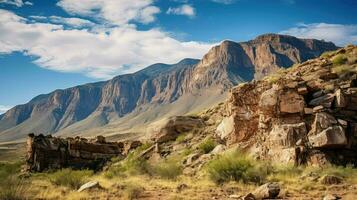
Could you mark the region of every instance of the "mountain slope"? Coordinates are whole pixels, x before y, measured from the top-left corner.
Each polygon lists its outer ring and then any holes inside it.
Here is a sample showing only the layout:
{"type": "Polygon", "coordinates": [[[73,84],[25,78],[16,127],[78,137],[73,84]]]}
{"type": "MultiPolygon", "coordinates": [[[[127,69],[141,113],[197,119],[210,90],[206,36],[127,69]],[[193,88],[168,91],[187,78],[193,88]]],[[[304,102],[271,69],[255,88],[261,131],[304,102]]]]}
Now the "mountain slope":
{"type": "Polygon", "coordinates": [[[221,100],[227,90],[240,82],[249,81],[254,78],[259,79],[275,71],[281,67],[288,67],[295,63],[301,62],[318,56],[325,51],[333,50],[337,48],[334,44],[317,40],[307,39],[300,39],[290,36],[271,34],[266,34],[247,42],[238,43],[230,41],[225,41],[211,49],[201,60],[185,59],[174,65],[160,64],[155,64],[133,74],[120,75],[108,81],[83,85],[63,90],[57,90],[49,94],[38,96],[26,104],[17,106],[0,116],[0,141],[20,139],[30,132],[50,134],[58,132],[65,132],[67,136],[74,132],[81,133],[90,129],[110,124],[124,125],[120,122],[124,119],[134,125],[139,116],[146,116],[139,119],[140,123],[147,123],[171,112],[175,114],[183,114],[196,106],[202,108],[209,106],[221,100]],[[212,95],[208,104],[202,94],[212,95]],[[201,101],[192,101],[197,97],[201,101]],[[160,107],[164,105],[165,109],[160,107]]]}

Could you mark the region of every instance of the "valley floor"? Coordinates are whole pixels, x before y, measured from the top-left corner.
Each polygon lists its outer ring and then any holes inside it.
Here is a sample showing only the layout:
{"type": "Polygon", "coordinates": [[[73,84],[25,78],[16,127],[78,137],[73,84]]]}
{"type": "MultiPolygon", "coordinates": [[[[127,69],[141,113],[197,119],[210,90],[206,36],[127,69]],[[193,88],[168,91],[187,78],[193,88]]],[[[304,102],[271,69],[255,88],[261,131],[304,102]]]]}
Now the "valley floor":
{"type": "MultiPolygon", "coordinates": [[[[207,172],[206,168],[202,168],[196,175],[192,176],[177,173],[170,169],[164,173],[150,174],[137,170],[123,170],[116,162],[102,172],[94,173],[88,170],[82,170],[78,171],[67,169],[42,173],[21,174],[20,170],[23,163],[23,159],[16,161],[11,156],[17,155],[12,151],[8,151],[9,154],[2,152],[1,156],[0,171],[0,199],[115,199],[136,199],[169,200],[190,199],[194,200],[223,199],[239,199],[245,195],[255,190],[260,184],[254,183],[244,183],[240,181],[228,181],[221,184],[217,184],[212,180],[207,172]],[[101,186],[80,192],[76,191],[82,184],[89,181],[98,181],[101,186]]],[[[290,166],[285,166],[275,167],[273,172],[266,176],[263,182],[279,182],[281,189],[278,199],[322,199],[327,195],[335,195],[343,199],[352,200],[357,199],[357,169],[350,167],[338,167],[330,166],[325,168],[303,167],[290,166]],[[335,175],[342,178],[341,183],[330,184],[322,183],[321,178],[327,175],[335,175]]],[[[17,152],[23,152],[21,145],[17,152]]],[[[130,168],[136,168],[133,164],[130,168]]]]}

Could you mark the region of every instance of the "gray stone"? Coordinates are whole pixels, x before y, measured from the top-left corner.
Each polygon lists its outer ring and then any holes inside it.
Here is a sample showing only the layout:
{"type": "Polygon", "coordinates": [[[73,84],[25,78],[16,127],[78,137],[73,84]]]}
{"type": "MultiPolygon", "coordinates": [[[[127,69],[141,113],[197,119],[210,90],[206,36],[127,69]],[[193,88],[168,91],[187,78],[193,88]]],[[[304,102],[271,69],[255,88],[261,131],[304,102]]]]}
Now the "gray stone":
{"type": "Polygon", "coordinates": [[[221,144],[218,145],[209,153],[213,154],[217,155],[215,154],[220,154],[224,152],[226,148],[226,146],[221,144]]]}
{"type": "Polygon", "coordinates": [[[335,107],[342,108],[346,106],[346,99],[341,89],[338,89],[335,93],[335,107]]]}
{"type": "Polygon", "coordinates": [[[264,199],[273,199],[277,197],[279,195],[280,191],[280,186],[279,184],[274,182],[275,183],[267,183],[259,187],[253,192],[252,193],[257,200],[264,199]]]}
{"type": "Polygon", "coordinates": [[[336,195],[327,194],[329,195],[324,196],[323,200],[337,200],[342,199],[336,195]]]}
{"type": "Polygon", "coordinates": [[[330,103],[332,102],[334,98],[334,94],[329,94],[331,93],[324,95],[320,97],[318,97],[310,101],[309,104],[310,106],[314,106],[323,105],[325,107],[329,107],[330,103]]]}
{"type": "Polygon", "coordinates": [[[308,137],[310,143],[312,147],[325,148],[332,148],[343,147],[347,145],[347,140],[344,129],[340,126],[332,126],[334,127],[329,127],[321,132],[315,135],[313,135],[308,137]]]}
{"type": "Polygon", "coordinates": [[[89,182],[88,182],[81,186],[78,190],[78,192],[82,192],[82,191],[96,188],[100,188],[99,182],[97,181],[91,181],[89,182]]]}

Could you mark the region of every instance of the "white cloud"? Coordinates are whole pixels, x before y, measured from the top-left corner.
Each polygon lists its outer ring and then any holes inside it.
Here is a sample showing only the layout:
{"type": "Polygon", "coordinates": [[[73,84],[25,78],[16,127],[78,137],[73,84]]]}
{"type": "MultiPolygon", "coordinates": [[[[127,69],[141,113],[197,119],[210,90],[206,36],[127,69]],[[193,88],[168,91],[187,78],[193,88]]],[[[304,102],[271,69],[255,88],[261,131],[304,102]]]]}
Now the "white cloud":
{"type": "Polygon", "coordinates": [[[2,114],[6,112],[8,110],[12,108],[13,107],[9,106],[0,105],[0,114],[2,114]]]}
{"type": "Polygon", "coordinates": [[[169,14],[180,15],[184,15],[190,17],[194,17],[195,15],[195,10],[191,5],[185,4],[184,5],[177,7],[174,8],[170,7],[167,11],[166,13],[169,14]]]}
{"type": "Polygon", "coordinates": [[[49,18],[52,23],[58,24],[62,24],[70,26],[75,28],[88,27],[90,27],[96,25],[92,22],[91,21],[79,18],[67,18],[56,16],[50,16],[49,18]]]}
{"type": "Polygon", "coordinates": [[[217,3],[228,4],[226,5],[231,4],[232,4],[236,2],[236,0],[212,0],[212,1],[217,3]]]}
{"type": "Polygon", "coordinates": [[[1,3],[13,5],[17,7],[22,7],[24,4],[22,0],[0,0],[0,5],[1,3]]]}
{"type": "Polygon", "coordinates": [[[24,2],[25,6],[26,5],[32,6],[34,4],[32,2],[28,1],[24,2]]]}
{"type": "Polygon", "coordinates": [[[170,63],[174,63],[186,57],[201,58],[213,44],[202,43],[193,41],[182,42],[173,38],[167,33],[159,29],[151,29],[143,31],[137,30],[135,25],[123,25],[110,28],[88,30],[86,29],[64,29],[63,25],[58,25],[47,23],[32,22],[9,11],[0,9],[0,53],[22,52],[26,55],[30,55],[36,58],[34,62],[40,66],[52,70],[66,72],[80,72],[92,77],[103,79],[110,78],[116,75],[135,71],[150,64],[158,62],[170,63]]]}
{"type": "Polygon", "coordinates": [[[338,45],[345,45],[349,43],[357,43],[357,24],[348,25],[338,24],[316,23],[309,24],[299,23],[297,26],[281,32],[279,33],[291,35],[302,38],[311,38],[322,39],[326,41],[331,41],[338,45]]]}
{"type": "Polygon", "coordinates": [[[159,13],[160,9],[157,7],[152,5],[153,0],[94,0],[61,0],[56,4],[64,9],[64,10],[73,15],[86,16],[94,17],[98,19],[103,20],[109,23],[117,25],[124,25],[128,23],[133,21],[142,23],[146,24],[155,21],[155,14],[159,13]]]}

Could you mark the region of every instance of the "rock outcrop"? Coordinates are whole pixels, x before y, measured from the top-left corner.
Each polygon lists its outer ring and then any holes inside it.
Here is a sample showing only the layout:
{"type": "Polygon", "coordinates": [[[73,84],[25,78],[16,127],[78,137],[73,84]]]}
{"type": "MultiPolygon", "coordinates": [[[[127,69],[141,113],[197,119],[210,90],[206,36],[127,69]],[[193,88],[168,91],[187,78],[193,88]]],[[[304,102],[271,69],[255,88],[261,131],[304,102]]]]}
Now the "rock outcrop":
{"type": "MultiPolygon", "coordinates": [[[[88,84],[62,90],[57,90],[51,93],[36,97],[26,104],[16,106],[0,116],[0,142],[25,138],[28,132],[40,132],[47,135],[63,131],[68,136],[75,134],[80,134],[94,128],[103,126],[109,123],[120,119],[135,111],[144,113],[157,105],[169,105],[185,97],[184,102],[190,102],[194,100],[194,94],[199,95],[208,90],[216,91],[215,97],[224,93],[229,89],[239,83],[252,80],[253,78],[260,79],[264,76],[274,72],[282,67],[286,68],[295,63],[301,62],[318,56],[325,51],[337,49],[334,44],[312,39],[299,39],[291,36],[271,34],[267,34],[250,41],[238,43],[230,41],[225,41],[211,49],[201,60],[185,59],[174,65],[160,64],[155,64],[133,74],[120,75],[108,81],[88,84]]],[[[204,100],[202,109],[207,108],[219,102],[221,98],[210,97],[204,100]]],[[[185,109],[173,115],[182,115],[189,110],[184,108],[190,103],[184,103],[179,105],[185,109]]],[[[180,109],[171,106],[171,110],[180,109]]],[[[150,117],[152,121],[156,117],[150,117]]],[[[145,124],[149,120],[143,120],[145,124]]]]}
{"type": "Polygon", "coordinates": [[[226,110],[229,114],[218,127],[216,132],[220,137],[225,139],[228,145],[239,144],[258,158],[269,159],[279,162],[294,162],[299,165],[308,163],[315,164],[336,163],[340,164],[357,163],[357,76],[357,46],[349,46],[335,52],[329,53],[322,57],[305,62],[285,71],[281,71],[276,74],[259,81],[239,85],[231,90],[226,110]],[[344,63],[336,63],[335,59],[342,56],[346,58],[344,63]]]}
{"type": "Polygon", "coordinates": [[[114,157],[120,157],[125,155],[124,152],[137,147],[138,142],[128,142],[124,143],[120,142],[106,142],[104,136],[99,136],[94,140],[88,140],[84,138],[67,138],[67,139],[48,136],[29,134],[27,141],[27,147],[26,170],[39,172],[51,169],[58,169],[68,167],[76,169],[89,169],[98,170],[102,168],[107,161],[114,157]]]}

